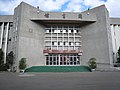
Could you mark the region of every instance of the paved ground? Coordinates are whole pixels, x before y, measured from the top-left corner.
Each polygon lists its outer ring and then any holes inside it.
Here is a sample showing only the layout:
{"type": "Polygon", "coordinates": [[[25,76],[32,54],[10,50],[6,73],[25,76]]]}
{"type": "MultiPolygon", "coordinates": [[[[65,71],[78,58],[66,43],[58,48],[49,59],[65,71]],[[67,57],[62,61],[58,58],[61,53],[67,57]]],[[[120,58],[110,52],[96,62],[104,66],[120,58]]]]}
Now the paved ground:
{"type": "Polygon", "coordinates": [[[73,73],[26,73],[24,74],[14,73],[0,72],[0,90],[120,90],[120,72],[85,72],[77,73],[79,72],[73,73]]]}

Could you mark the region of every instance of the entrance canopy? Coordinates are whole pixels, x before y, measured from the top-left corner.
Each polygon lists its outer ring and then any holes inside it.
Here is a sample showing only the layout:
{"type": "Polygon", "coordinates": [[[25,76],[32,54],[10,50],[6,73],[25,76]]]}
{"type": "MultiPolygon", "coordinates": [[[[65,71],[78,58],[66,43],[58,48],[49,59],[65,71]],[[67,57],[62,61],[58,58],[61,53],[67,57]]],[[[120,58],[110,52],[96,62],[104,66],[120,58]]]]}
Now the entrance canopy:
{"type": "Polygon", "coordinates": [[[96,21],[94,20],[88,20],[74,19],[68,19],[70,20],[66,19],[43,19],[37,18],[33,18],[30,20],[41,24],[47,26],[45,25],[56,24],[76,24],[82,26],[93,23],[96,21]]]}

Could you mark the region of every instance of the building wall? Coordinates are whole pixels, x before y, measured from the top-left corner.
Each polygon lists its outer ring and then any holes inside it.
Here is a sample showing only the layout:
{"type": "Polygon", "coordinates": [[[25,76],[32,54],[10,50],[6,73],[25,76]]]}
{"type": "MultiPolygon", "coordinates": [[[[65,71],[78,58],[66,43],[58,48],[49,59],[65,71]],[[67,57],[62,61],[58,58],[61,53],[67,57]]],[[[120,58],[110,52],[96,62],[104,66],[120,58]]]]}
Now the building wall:
{"type": "MultiPolygon", "coordinates": [[[[107,32],[110,32],[109,25],[109,16],[107,11],[104,5],[101,6],[96,8],[95,8],[91,10],[89,10],[90,15],[91,13],[95,13],[96,15],[96,19],[97,19],[95,23],[90,24],[81,28],[82,38],[82,48],[83,52],[82,61],[84,65],[87,65],[89,59],[93,57],[97,59],[98,67],[105,67],[110,66],[110,61],[112,61],[111,55],[112,53],[112,49],[111,42],[109,41],[112,39],[108,37],[110,37],[110,33],[107,32]],[[110,40],[108,40],[109,38],[110,40]]],[[[88,12],[87,10],[86,12],[88,12]]]]}
{"type": "MultiPolygon", "coordinates": [[[[109,23],[109,15],[107,10],[105,6],[103,5],[80,13],[80,12],[75,13],[71,12],[49,12],[43,11],[30,5],[23,2],[21,4],[16,7],[14,11],[14,15],[6,18],[5,16],[0,17],[0,22],[1,32],[3,27],[4,22],[6,22],[6,25],[11,24],[8,22],[13,22],[13,26],[11,31],[11,28],[10,31],[7,35],[6,33],[6,38],[8,34],[8,36],[11,40],[10,43],[6,44],[10,47],[8,47],[9,51],[5,50],[6,52],[11,51],[13,51],[15,55],[15,67],[17,67],[18,69],[19,64],[19,60],[22,58],[26,58],[28,66],[27,67],[38,65],[46,65],[45,62],[45,57],[43,51],[45,48],[45,41],[44,43],[45,35],[45,31],[46,25],[45,25],[40,21],[43,20],[76,20],[80,22],[76,24],[79,25],[81,34],[81,41],[82,46],[81,49],[83,50],[82,61],[81,60],[82,65],[88,65],[88,62],[90,58],[94,57],[97,59],[98,67],[106,67],[112,65],[113,59],[112,45],[111,41],[113,41],[114,43],[113,37],[111,40],[111,35],[110,26],[111,20],[109,23]],[[49,15],[47,18],[46,14],[50,14],[49,15]]],[[[113,20],[112,23],[119,23],[119,21],[117,21],[113,20]]],[[[116,27],[118,28],[120,26],[115,26],[116,29],[116,27]]],[[[2,47],[2,44],[0,44],[0,47],[2,47]]],[[[113,49],[114,47],[116,45],[113,45],[113,49]]],[[[72,23],[72,22],[73,21],[69,22],[72,23]]]]}
{"type": "Polygon", "coordinates": [[[15,23],[18,23],[17,30],[16,29],[17,35],[16,33],[17,39],[16,43],[14,47],[14,48],[16,52],[15,51],[16,55],[16,62],[18,67],[19,61],[22,58],[26,58],[28,67],[32,66],[32,65],[36,66],[34,65],[43,65],[44,63],[43,47],[44,45],[44,31],[43,26],[31,21],[30,18],[32,17],[33,13],[29,12],[34,9],[34,8],[24,3],[21,3],[15,10],[14,19],[17,19],[18,17],[18,21],[15,23]]]}
{"type": "MultiPolygon", "coordinates": [[[[44,40],[45,26],[41,25],[40,23],[29,20],[35,18],[39,20],[40,19],[48,19],[45,16],[45,14],[48,12],[44,12],[42,11],[37,8],[31,6],[23,2],[15,9],[14,14],[14,25],[15,29],[17,26],[17,30],[14,30],[13,34],[14,32],[18,33],[14,36],[18,38],[14,39],[13,37],[13,42],[15,42],[13,46],[14,46],[14,50],[16,54],[16,62],[18,67],[19,60],[24,57],[25,58],[27,59],[27,63],[29,66],[27,67],[38,65],[45,65],[45,58],[43,53],[44,47],[44,40]],[[39,10],[39,14],[38,11],[38,9],[39,10]],[[18,26],[15,25],[18,24],[18,26]]],[[[59,19],[66,20],[75,19],[77,20],[78,18],[78,14],[80,13],[67,13],[65,14],[65,18],[63,18],[63,13],[55,13],[49,12],[50,16],[49,18],[52,19],[59,19]],[[73,16],[77,16],[77,18],[75,17],[73,16]]],[[[95,20],[94,13],[92,16],[90,15],[89,17],[87,16],[82,17],[83,20],[87,20],[85,19],[89,18],[89,20],[95,20]],[[91,16],[91,19],[90,17],[91,16]]]]}

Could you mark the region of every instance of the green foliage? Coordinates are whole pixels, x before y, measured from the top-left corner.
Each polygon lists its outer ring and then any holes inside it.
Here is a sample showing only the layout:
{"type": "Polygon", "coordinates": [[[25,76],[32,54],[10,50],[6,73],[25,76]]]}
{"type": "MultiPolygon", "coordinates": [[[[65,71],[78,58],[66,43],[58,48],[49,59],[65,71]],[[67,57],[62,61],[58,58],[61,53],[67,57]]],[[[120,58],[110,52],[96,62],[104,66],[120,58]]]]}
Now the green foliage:
{"type": "Polygon", "coordinates": [[[0,71],[4,71],[5,70],[4,59],[4,54],[1,48],[0,50],[0,71]]]}
{"type": "Polygon", "coordinates": [[[1,64],[0,67],[0,71],[6,71],[7,69],[6,68],[6,64],[1,64]]]}
{"type": "Polygon", "coordinates": [[[92,69],[98,68],[97,67],[96,58],[90,58],[89,62],[88,63],[89,67],[92,69]]]}
{"type": "Polygon", "coordinates": [[[0,50],[0,65],[4,63],[4,54],[1,48],[0,50]]]}
{"type": "Polygon", "coordinates": [[[118,50],[118,55],[117,62],[115,63],[120,63],[120,46],[118,50]]]}
{"type": "Polygon", "coordinates": [[[12,50],[7,56],[6,58],[6,62],[7,68],[11,68],[13,64],[14,58],[14,54],[12,50]]]}
{"type": "Polygon", "coordinates": [[[19,69],[25,69],[27,65],[26,64],[26,58],[21,58],[21,60],[19,62],[19,69]]]}

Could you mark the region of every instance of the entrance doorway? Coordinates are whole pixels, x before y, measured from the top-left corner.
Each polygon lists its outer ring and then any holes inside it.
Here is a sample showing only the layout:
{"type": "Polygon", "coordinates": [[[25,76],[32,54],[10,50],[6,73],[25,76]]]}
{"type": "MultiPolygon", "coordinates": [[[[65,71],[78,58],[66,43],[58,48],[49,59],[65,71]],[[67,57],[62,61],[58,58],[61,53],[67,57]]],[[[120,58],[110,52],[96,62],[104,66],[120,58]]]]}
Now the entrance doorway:
{"type": "Polygon", "coordinates": [[[46,65],[80,65],[81,57],[80,55],[76,54],[48,54],[50,55],[46,55],[46,65]]]}

